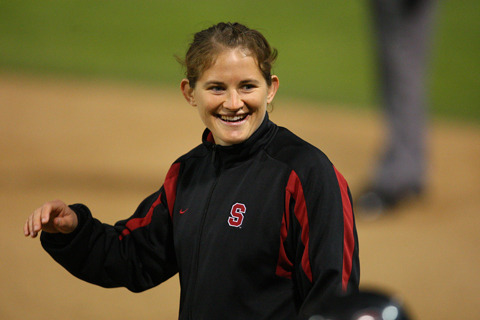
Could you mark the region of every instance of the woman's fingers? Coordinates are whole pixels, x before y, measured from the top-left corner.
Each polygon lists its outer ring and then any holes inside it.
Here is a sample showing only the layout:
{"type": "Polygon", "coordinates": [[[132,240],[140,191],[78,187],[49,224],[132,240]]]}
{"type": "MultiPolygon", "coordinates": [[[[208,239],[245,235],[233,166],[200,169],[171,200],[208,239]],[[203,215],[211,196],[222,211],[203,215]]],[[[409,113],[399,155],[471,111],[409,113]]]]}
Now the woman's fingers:
{"type": "Polygon", "coordinates": [[[30,235],[29,220],[29,219],[28,217],[23,227],[24,233],[24,234],[26,237],[30,235]]]}
{"type": "Polygon", "coordinates": [[[76,214],[63,202],[59,200],[47,202],[33,212],[28,218],[24,226],[24,235],[35,238],[41,230],[52,233],[60,232],[65,233],[70,233],[76,228],[78,221],[76,214]]]}
{"type": "Polygon", "coordinates": [[[33,238],[37,237],[39,231],[42,230],[42,227],[50,222],[51,212],[53,208],[51,202],[48,202],[43,205],[35,210],[28,218],[24,226],[24,232],[25,236],[30,236],[33,238]]]}

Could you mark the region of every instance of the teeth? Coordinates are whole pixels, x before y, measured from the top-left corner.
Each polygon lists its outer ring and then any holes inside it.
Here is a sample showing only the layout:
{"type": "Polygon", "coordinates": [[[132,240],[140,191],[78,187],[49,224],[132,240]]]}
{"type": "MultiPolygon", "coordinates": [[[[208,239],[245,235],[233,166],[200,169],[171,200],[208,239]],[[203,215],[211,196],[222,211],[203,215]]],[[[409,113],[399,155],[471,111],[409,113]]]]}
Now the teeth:
{"type": "Polygon", "coordinates": [[[229,116],[221,115],[220,118],[225,121],[230,122],[234,122],[242,120],[247,116],[245,115],[241,115],[229,116]]]}

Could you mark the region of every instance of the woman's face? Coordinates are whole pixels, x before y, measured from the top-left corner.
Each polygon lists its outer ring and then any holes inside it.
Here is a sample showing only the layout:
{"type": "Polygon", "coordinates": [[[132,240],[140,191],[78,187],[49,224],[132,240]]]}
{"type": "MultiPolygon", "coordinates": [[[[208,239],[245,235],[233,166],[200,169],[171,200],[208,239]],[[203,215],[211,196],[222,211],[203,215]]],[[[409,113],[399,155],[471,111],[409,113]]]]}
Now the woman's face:
{"type": "Polygon", "coordinates": [[[272,84],[268,86],[254,58],[246,54],[243,49],[226,49],[217,56],[214,64],[199,77],[194,88],[190,87],[187,79],[182,80],[181,87],[185,97],[192,106],[197,107],[200,117],[206,126],[212,133],[216,144],[226,146],[241,143],[250,137],[260,126],[266,114],[266,106],[273,100],[279,84],[277,76],[272,76],[272,84]]]}

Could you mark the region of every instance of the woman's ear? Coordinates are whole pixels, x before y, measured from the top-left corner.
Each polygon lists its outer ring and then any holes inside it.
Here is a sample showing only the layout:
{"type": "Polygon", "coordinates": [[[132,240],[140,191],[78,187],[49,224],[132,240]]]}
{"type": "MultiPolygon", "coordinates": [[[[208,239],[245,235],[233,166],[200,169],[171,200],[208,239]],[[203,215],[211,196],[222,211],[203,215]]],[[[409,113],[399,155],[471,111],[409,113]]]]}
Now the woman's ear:
{"type": "Polygon", "coordinates": [[[267,103],[270,104],[273,100],[279,87],[279,80],[277,76],[273,75],[271,77],[271,84],[268,88],[267,103]]]}
{"type": "Polygon", "coordinates": [[[188,103],[193,106],[196,106],[196,104],[193,93],[193,88],[190,87],[189,80],[187,79],[183,79],[180,86],[183,94],[188,103]]]}

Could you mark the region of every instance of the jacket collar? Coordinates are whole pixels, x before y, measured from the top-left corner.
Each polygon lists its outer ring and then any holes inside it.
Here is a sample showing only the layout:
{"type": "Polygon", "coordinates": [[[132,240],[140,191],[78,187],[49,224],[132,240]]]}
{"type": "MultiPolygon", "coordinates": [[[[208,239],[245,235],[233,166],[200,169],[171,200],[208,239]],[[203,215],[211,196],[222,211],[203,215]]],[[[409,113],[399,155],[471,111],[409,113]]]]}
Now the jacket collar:
{"type": "Polygon", "coordinates": [[[226,165],[228,166],[245,160],[255,154],[267,145],[277,130],[277,126],[271,121],[269,119],[268,113],[266,113],[264,120],[260,126],[248,139],[241,143],[229,146],[216,145],[214,142],[213,136],[211,132],[208,128],[203,132],[202,139],[203,144],[208,150],[212,150],[216,159],[215,163],[222,166],[226,165]]]}

